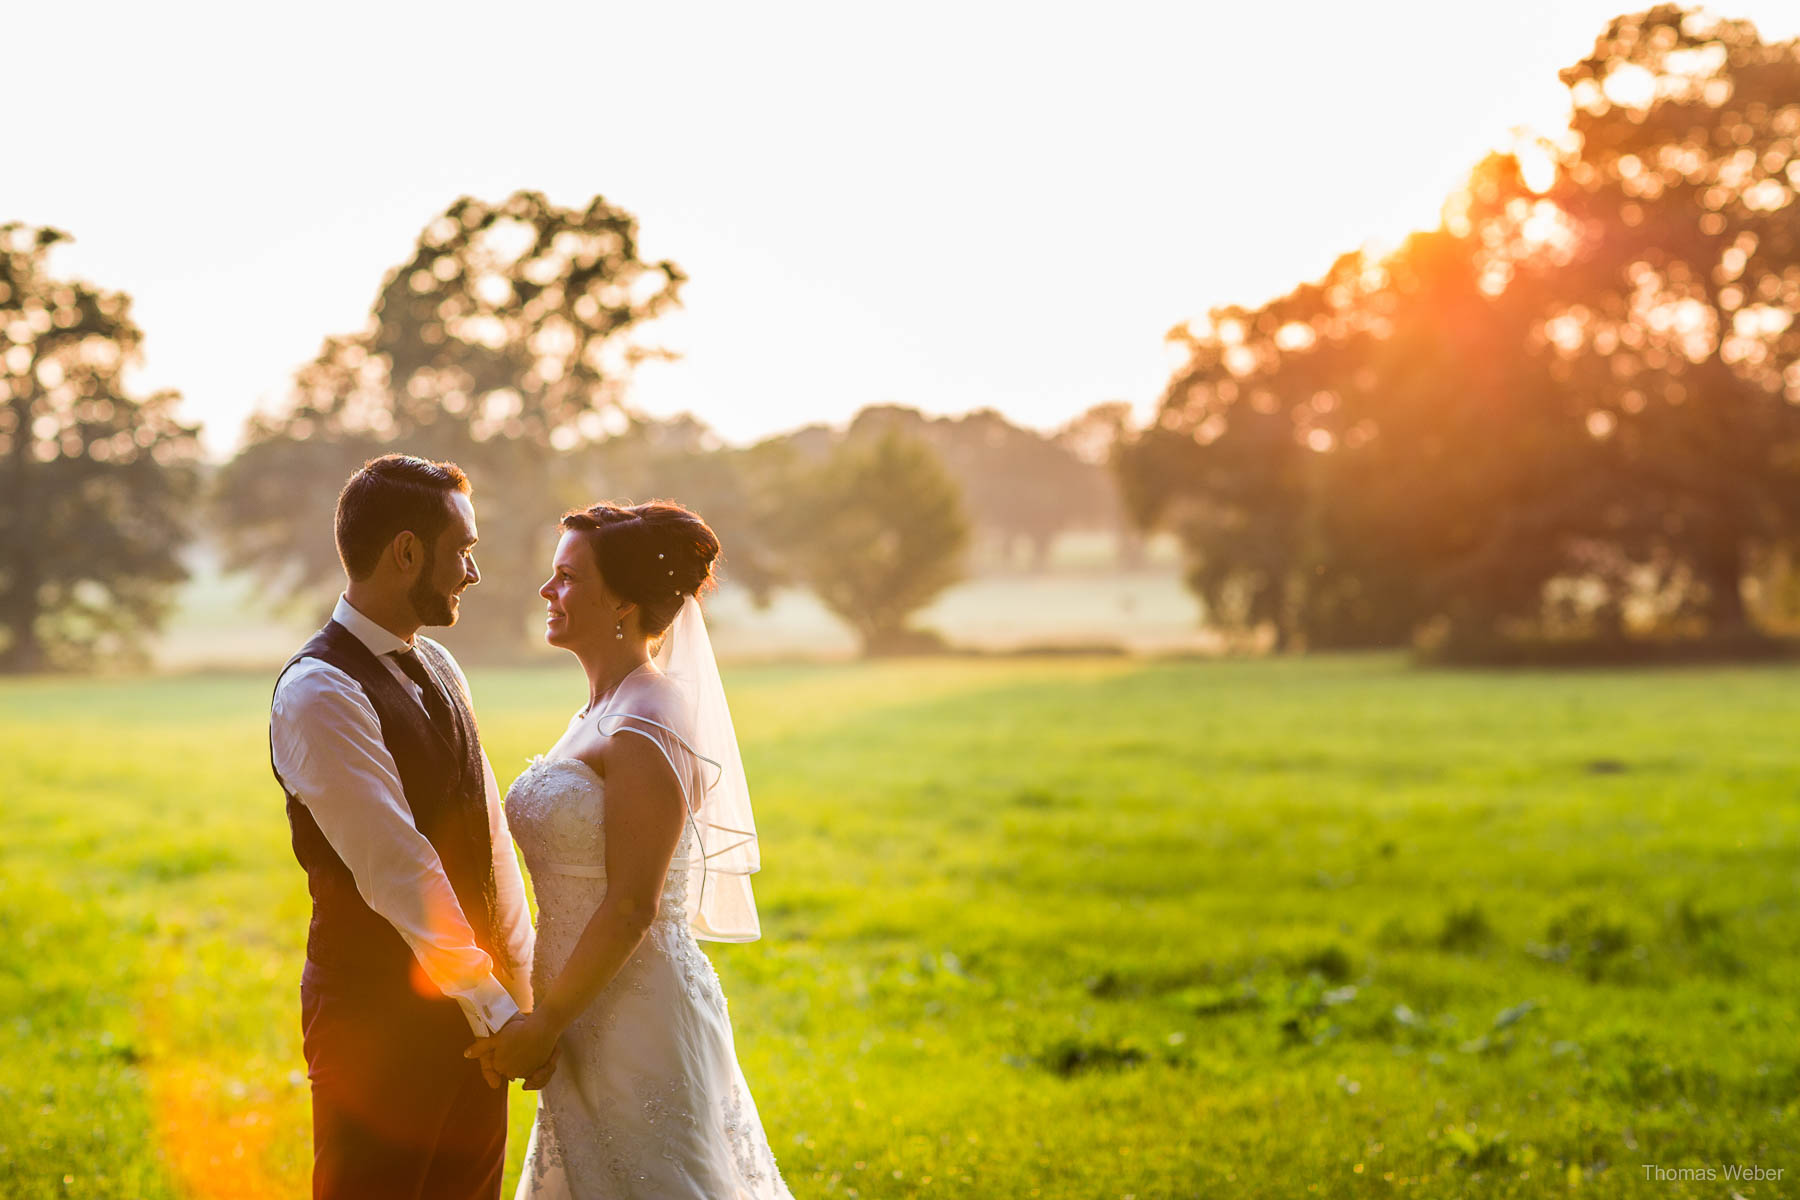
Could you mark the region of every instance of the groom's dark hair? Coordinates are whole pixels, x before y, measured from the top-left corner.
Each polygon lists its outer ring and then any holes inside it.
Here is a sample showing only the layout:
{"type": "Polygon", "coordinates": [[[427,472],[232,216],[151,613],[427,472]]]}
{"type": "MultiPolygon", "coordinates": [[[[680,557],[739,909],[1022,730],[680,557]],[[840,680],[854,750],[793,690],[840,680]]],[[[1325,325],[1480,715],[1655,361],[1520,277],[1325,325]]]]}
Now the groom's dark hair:
{"type": "Polygon", "coordinates": [[[347,481],[338,498],[335,520],[336,545],[344,568],[351,579],[363,579],[373,572],[383,550],[403,531],[411,531],[431,548],[451,519],[447,497],[452,493],[471,494],[472,487],[465,473],[451,461],[436,462],[409,455],[389,454],[368,461],[347,481]]]}

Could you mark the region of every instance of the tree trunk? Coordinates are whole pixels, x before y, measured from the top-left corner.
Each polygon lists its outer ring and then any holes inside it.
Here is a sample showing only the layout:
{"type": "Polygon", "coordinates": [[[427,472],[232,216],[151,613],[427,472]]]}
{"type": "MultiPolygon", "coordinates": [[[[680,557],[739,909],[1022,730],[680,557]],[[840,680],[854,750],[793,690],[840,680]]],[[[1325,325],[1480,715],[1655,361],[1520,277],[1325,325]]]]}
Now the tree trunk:
{"type": "Polygon", "coordinates": [[[1285,622],[1277,618],[1271,621],[1273,636],[1271,647],[1271,654],[1284,654],[1293,647],[1293,632],[1285,622]]]}
{"type": "Polygon", "coordinates": [[[4,653],[0,653],[0,674],[25,674],[43,671],[48,665],[41,643],[28,623],[24,632],[14,631],[14,639],[4,653]]]}
{"type": "Polygon", "coordinates": [[[1735,537],[1723,536],[1712,543],[1696,568],[1708,591],[1705,613],[1709,633],[1715,636],[1729,636],[1748,632],[1750,625],[1743,596],[1744,558],[1741,541],[1735,537]]]}
{"type": "Polygon", "coordinates": [[[41,671],[48,665],[44,647],[36,629],[36,620],[39,615],[37,597],[39,589],[38,572],[27,557],[15,561],[9,582],[11,593],[0,616],[0,627],[10,635],[10,640],[4,651],[0,651],[0,674],[20,674],[41,671]]]}
{"type": "Polygon", "coordinates": [[[44,648],[35,627],[39,612],[40,566],[33,557],[34,540],[38,535],[38,518],[31,485],[32,409],[35,394],[34,375],[26,373],[13,381],[14,393],[9,404],[13,419],[9,461],[5,472],[9,485],[5,517],[0,519],[0,551],[10,560],[4,605],[0,610],[0,628],[10,634],[10,642],[0,654],[0,673],[14,674],[41,671],[47,664],[44,648]]]}

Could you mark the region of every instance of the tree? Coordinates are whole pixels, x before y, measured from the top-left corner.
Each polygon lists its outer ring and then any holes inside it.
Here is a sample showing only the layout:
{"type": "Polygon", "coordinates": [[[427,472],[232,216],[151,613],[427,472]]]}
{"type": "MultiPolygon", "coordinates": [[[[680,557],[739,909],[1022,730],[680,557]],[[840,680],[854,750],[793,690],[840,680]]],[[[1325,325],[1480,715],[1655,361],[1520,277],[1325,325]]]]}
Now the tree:
{"type": "Polygon", "coordinates": [[[1464,630],[1485,641],[1506,629],[1621,639],[1634,632],[1703,633],[1729,646],[1749,631],[1742,583],[1754,564],[1778,560],[1780,544],[1800,537],[1800,330],[1794,329],[1800,267],[1794,217],[1795,132],[1800,132],[1800,45],[1764,45],[1750,24],[1664,6],[1613,20],[1588,57],[1561,73],[1574,107],[1567,141],[1538,148],[1551,172],[1533,187],[1515,159],[1490,158],[1446,211],[1446,231],[1464,239],[1478,283],[1508,316],[1507,333],[1480,362],[1489,368],[1531,378],[1529,438],[1486,442],[1488,463],[1511,446],[1508,474],[1533,486],[1489,493],[1488,508],[1507,517],[1490,542],[1445,573],[1464,630]]]}
{"type": "Polygon", "coordinates": [[[1398,641],[1435,624],[1465,647],[1545,634],[1616,637],[1654,627],[1731,636],[1747,624],[1741,584],[1749,564],[1783,562],[1783,544],[1800,541],[1800,233],[1794,221],[1800,74],[1796,45],[1765,46],[1750,26],[1665,7],[1612,22],[1590,57],[1563,73],[1576,109],[1568,143],[1533,149],[1549,172],[1539,180],[1518,155],[1494,155],[1476,166],[1436,230],[1418,234],[1380,261],[1346,254],[1324,278],[1256,309],[1222,308],[1198,329],[1177,331],[1189,360],[1171,379],[1154,426],[1131,440],[1119,458],[1125,495],[1138,521],[1176,528],[1188,549],[1191,581],[1215,619],[1274,628],[1278,644],[1347,645],[1398,641]]]}
{"type": "MultiPolygon", "coordinates": [[[[857,412],[844,436],[851,442],[872,442],[892,432],[928,445],[959,488],[975,535],[985,542],[989,555],[1003,567],[1012,566],[1015,544],[1022,540],[1030,547],[1033,568],[1045,567],[1055,535],[1076,526],[1105,527],[1114,490],[1103,466],[1086,461],[1057,438],[1014,424],[994,410],[984,409],[953,416],[934,417],[901,405],[874,405],[857,412]]],[[[783,438],[799,453],[821,455],[838,443],[831,432],[808,428],[783,438]]]]}
{"type": "Polygon", "coordinates": [[[1181,537],[1188,556],[1188,580],[1215,626],[1241,635],[1268,629],[1276,648],[1369,645],[1403,640],[1417,611],[1412,586],[1396,578],[1393,540],[1375,537],[1367,525],[1379,515],[1357,480],[1373,430],[1368,411],[1374,391],[1368,360],[1378,315],[1368,297],[1389,283],[1359,255],[1346,255],[1321,279],[1254,310],[1234,306],[1216,310],[1202,327],[1174,330],[1169,337],[1187,351],[1187,361],[1169,382],[1155,423],[1120,447],[1117,467],[1127,505],[1141,524],[1169,526],[1181,537]]]}
{"type": "Polygon", "coordinates": [[[138,399],[123,376],[139,358],[142,334],[130,318],[127,296],[50,275],[46,256],[67,234],[10,222],[0,229],[0,477],[0,670],[19,672],[138,657],[142,636],[160,626],[173,586],[186,577],[177,555],[187,536],[187,506],[196,488],[197,428],[176,418],[177,394],[165,390],[138,399]]]}
{"type": "Polygon", "coordinates": [[[1543,315],[1559,371],[1588,398],[1594,427],[1613,446],[1618,466],[1608,503],[1618,507],[1635,559],[1687,577],[1683,606],[1717,634],[1731,635],[1748,626],[1742,586],[1754,558],[1769,546],[1800,538],[1800,230],[1795,201],[1800,179],[1800,42],[1764,43],[1752,24],[1666,6],[1613,20],[1588,57],[1561,73],[1573,101],[1573,146],[1557,156],[1555,181],[1541,197],[1502,195],[1500,204],[1546,206],[1580,231],[1569,262],[1554,273],[1554,309],[1543,315]]]}
{"type": "Polygon", "coordinates": [[[956,485],[928,445],[891,432],[870,441],[846,441],[795,488],[795,524],[784,537],[793,569],[825,604],[859,634],[866,654],[902,651],[931,641],[906,627],[907,619],[961,577],[960,560],[968,541],[968,524],[956,485]]]}
{"type": "Polygon", "coordinates": [[[597,196],[585,209],[564,209],[523,190],[497,205],[463,197],[425,226],[409,259],[387,274],[364,332],[328,339],[318,357],[298,374],[288,405],[252,421],[243,453],[224,471],[218,493],[230,565],[256,570],[278,593],[324,598],[337,584],[330,515],[339,483],[371,454],[394,450],[459,461],[474,482],[481,536],[479,557],[490,584],[466,611],[455,638],[465,647],[509,650],[527,637],[532,592],[546,564],[560,510],[593,500],[570,454],[625,428],[624,389],[636,364],[665,353],[638,341],[639,328],[676,304],[684,275],[673,263],[639,258],[635,218],[597,196]]]}

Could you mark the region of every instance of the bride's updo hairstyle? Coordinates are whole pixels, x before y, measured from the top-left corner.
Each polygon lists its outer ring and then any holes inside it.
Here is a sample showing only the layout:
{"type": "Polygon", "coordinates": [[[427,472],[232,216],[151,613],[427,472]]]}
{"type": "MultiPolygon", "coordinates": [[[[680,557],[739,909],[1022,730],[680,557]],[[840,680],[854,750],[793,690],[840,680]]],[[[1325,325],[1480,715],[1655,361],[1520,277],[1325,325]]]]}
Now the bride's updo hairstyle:
{"type": "Polygon", "coordinates": [[[583,534],[608,589],[639,606],[641,629],[652,639],[666,632],[688,596],[696,594],[713,584],[712,564],[720,554],[721,544],[709,526],[695,513],[671,501],[655,501],[628,507],[604,503],[564,513],[560,528],[583,534]]]}

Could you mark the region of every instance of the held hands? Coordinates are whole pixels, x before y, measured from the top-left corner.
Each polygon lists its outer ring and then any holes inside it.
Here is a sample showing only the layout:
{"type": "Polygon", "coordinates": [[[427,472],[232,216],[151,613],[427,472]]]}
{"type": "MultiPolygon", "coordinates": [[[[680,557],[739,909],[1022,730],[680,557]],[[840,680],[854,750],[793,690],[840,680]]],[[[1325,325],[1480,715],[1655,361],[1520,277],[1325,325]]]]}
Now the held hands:
{"type": "Polygon", "coordinates": [[[502,1028],[487,1037],[476,1039],[464,1052],[466,1058],[478,1058],[487,1081],[491,1087],[501,1087],[508,1078],[522,1078],[524,1090],[540,1090],[554,1072],[559,1051],[557,1031],[535,1013],[521,1013],[508,1020],[502,1028]]]}
{"type": "Polygon", "coordinates": [[[553,1044],[549,1056],[537,1070],[522,1080],[522,1089],[528,1091],[541,1090],[555,1072],[560,1052],[560,1041],[553,1044]]]}

